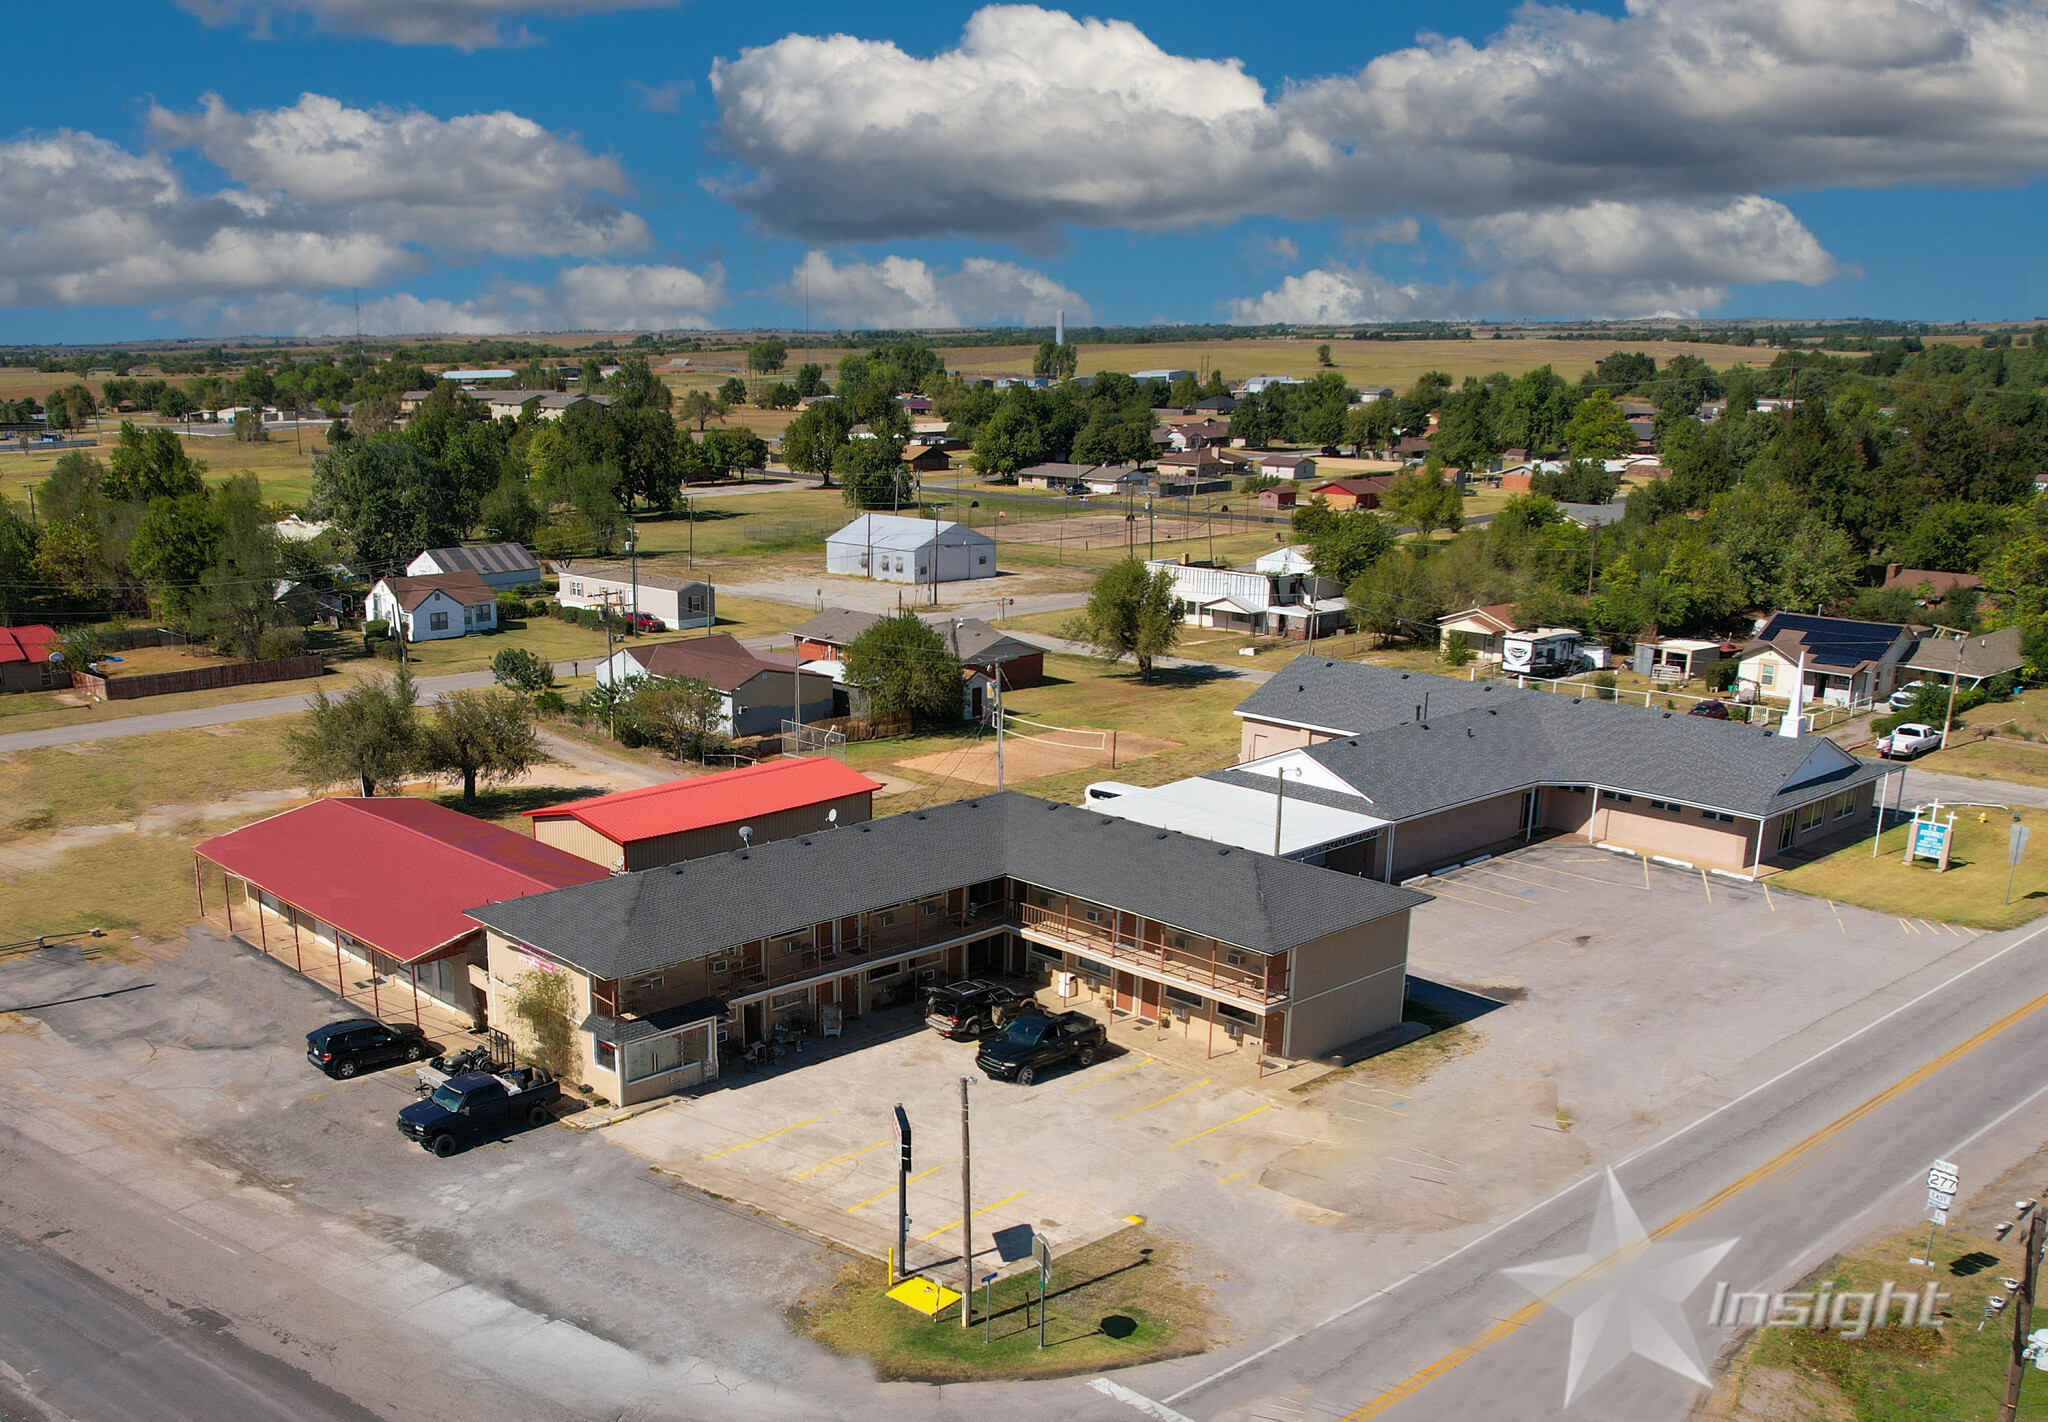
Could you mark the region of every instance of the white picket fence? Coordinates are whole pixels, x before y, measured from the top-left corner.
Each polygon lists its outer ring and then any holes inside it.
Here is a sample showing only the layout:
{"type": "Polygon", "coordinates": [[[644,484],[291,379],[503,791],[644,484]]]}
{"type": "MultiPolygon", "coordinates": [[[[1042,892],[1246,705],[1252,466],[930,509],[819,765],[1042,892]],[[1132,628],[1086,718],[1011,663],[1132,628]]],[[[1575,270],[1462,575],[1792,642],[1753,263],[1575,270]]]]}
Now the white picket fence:
{"type": "MultiPolygon", "coordinates": [[[[1603,687],[1583,678],[1546,678],[1525,674],[1508,674],[1475,665],[1468,669],[1468,680],[1477,680],[1483,671],[1489,680],[1511,681],[1520,686],[1589,699],[1604,699],[1650,707],[1668,703],[1668,709],[1689,712],[1693,705],[1714,699],[1728,706],[1732,717],[1765,727],[1782,726],[1789,709],[1737,701],[1730,695],[1701,696],[1658,688],[1603,687]]],[[[1806,733],[1822,732],[1873,709],[1872,701],[1864,699],[1845,705],[1830,704],[1809,705],[1801,712],[1801,730],[1806,733]]]]}

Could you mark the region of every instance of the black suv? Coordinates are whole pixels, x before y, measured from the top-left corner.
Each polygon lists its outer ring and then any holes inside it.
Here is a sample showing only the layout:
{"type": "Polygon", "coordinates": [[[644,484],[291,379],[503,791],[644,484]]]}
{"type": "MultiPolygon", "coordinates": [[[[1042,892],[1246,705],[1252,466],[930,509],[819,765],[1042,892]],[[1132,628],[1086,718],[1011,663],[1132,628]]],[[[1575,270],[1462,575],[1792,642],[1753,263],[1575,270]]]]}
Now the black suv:
{"type": "Polygon", "coordinates": [[[981,980],[967,979],[950,985],[929,990],[925,1002],[925,1021],[929,1026],[950,1038],[979,1036],[983,1031],[1001,1026],[1032,1004],[1018,993],[1006,987],[981,980]]]}
{"type": "Polygon", "coordinates": [[[307,1033],[307,1060],[331,1077],[352,1078],[365,1068],[387,1065],[400,1061],[419,1061],[431,1054],[431,1045],[418,1028],[408,1025],[393,1026],[375,1020],[356,1018],[327,1023],[307,1033]]]}
{"type": "Polygon", "coordinates": [[[1081,1012],[1068,1012],[1056,1017],[1035,1012],[1015,1018],[1001,1035],[981,1045],[975,1065],[992,1079],[1011,1080],[1028,1087],[1048,1068],[1071,1059],[1083,1066],[1091,1065],[1106,1047],[1106,1031],[1101,1023],[1081,1012]]]}

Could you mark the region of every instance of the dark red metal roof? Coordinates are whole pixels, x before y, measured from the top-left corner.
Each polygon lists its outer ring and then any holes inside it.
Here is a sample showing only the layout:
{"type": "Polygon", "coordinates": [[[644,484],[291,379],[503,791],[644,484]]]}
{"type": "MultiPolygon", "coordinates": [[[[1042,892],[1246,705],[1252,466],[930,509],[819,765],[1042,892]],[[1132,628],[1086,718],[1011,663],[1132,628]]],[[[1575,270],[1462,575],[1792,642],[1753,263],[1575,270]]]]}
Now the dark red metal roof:
{"type": "Polygon", "coordinates": [[[464,910],[608,877],[606,869],[516,833],[422,799],[405,797],[364,799],[336,797],[320,800],[200,843],[196,853],[401,962],[415,962],[476,930],[464,910]]]}
{"type": "Polygon", "coordinates": [[[38,663],[49,661],[49,653],[58,646],[58,634],[50,627],[41,623],[15,627],[0,627],[0,663],[23,661],[38,663]]]}
{"type": "Polygon", "coordinates": [[[879,789],[880,784],[828,757],[779,760],[524,812],[530,818],[571,816],[619,844],[726,824],[879,789]]]}

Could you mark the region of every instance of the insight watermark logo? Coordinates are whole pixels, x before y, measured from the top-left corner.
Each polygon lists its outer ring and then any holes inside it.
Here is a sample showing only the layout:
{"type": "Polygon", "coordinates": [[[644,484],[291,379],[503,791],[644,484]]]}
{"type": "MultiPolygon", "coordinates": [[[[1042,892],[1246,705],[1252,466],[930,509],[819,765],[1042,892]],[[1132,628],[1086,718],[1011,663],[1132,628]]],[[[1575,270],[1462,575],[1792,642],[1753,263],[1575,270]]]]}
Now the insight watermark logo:
{"type": "Polygon", "coordinates": [[[1733,1293],[1725,1280],[1716,1285],[1707,1320],[1709,1325],[1736,1328],[1747,1326],[1832,1331],[1847,1339],[1861,1339],[1875,1329],[1943,1328],[1940,1307],[1952,1297],[1934,1282],[1901,1291],[1893,1281],[1885,1280],[1875,1292],[1832,1292],[1835,1280],[1824,1280],[1819,1291],[1733,1293]],[[1895,1306],[1899,1315],[1895,1323],[1892,1317],[1895,1306]]]}
{"type": "MultiPolygon", "coordinates": [[[[1502,1271],[1545,1304],[1572,1317],[1573,1327],[1564,1405],[1569,1406],[1628,1357],[1641,1356],[1700,1386],[1712,1386],[1697,1341],[1682,1308],[1738,1241],[1654,1241],[1644,1229],[1614,1174],[1610,1169],[1585,1252],[1502,1271]]],[[[1716,1285],[1706,1319],[1709,1326],[1736,1328],[1750,1326],[1828,1330],[1848,1339],[1862,1339],[1878,1328],[1942,1328],[1939,1310],[1950,1296],[1933,1283],[1904,1291],[1888,1280],[1873,1292],[1836,1292],[1830,1279],[1818,1290],[1802,1292],[1735,1292],[1726,1280],[1716,1285]]]]}

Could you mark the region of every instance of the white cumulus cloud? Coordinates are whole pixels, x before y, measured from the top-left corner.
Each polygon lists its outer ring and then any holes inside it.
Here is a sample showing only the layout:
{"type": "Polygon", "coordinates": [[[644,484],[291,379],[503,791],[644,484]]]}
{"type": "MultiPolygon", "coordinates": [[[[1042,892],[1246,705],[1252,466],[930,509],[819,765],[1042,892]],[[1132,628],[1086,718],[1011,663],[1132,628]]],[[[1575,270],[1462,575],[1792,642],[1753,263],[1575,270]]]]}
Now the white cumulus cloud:
{"type": "Polygon", "coordinates": [[[809,309],[824,321],[848,327],[931,328],[1002,322],[1047,323],[1061,309],[1075,322],[1087,321],[1093,311],[1080,295],[1037,270],[1018,264],[977,257],[967,259],[951,273],[933,267],[920,259],[889,255],[874,263],[834,263],[826,254],[813,250],[773,294],[783,301],[802,306],[808,297],[809,309]]]}
{"type": "Polygon", "coordinates": [[[210,95],[196,114],[152,110],[149,129],[161,151],[136,153],[89,133],[66,130],[0,142],[0,305],[27,306],[172,302],[293,290],[382,285],[428,266],[433,254],[595,257],[646,245],[647,225],[610,198],[627,186],[618,165],[511,112],[440,118],[414,111],[352,108],[316,94],[285,109],[237,112],[210,95]],[[196,149],[228,175],[227,184],[203,191],[184,180],[165,154],[196,149]]]}
{"type": "Polygon", "coordinates": [[[530,43],[531,35],[519,24],[508,34],[503,25],[527,15],[557,18],[674,4],[677,0],[179,0],[180,5],[212,26],[245,23],[260,35],[270,35],[281,20],[301,15],[320,30],[338,35],[367,36],[403,44],[445,44],[467,51],[513,43],[530,43]]]}
{"type": "MultiPolygon", "coordinates": [[[[424,298],[400,291],[361,303],[361,330],[370,335],[453,334],[501,334],[531,332],[666,330],[709,327],[713,312],[726,301],[723,272],[714,264],[701,274],[679,266],[590,263],[561,269],[549,283],[498,282],[470,299],[424,298]]],[[[315,336],[352,334],[359,318],[354,305],[301,292],[283,292],[226,302],[195,301],[156,313],[211,331],[239,334],[315,336]]]]}

